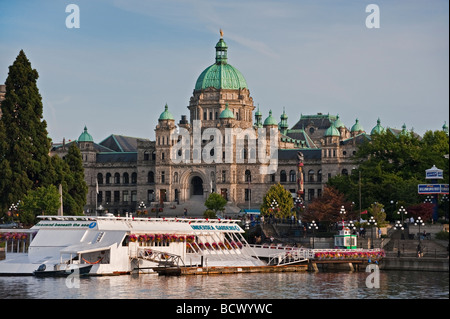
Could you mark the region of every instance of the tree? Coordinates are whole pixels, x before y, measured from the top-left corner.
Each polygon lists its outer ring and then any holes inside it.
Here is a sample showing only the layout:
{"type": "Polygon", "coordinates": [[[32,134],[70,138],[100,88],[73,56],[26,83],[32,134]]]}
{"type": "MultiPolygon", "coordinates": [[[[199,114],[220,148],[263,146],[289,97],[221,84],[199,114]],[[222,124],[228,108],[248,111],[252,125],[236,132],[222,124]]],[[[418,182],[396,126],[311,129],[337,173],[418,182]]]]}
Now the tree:
{"type": "Polygon", "coordinates": [[[64,214],[69,215],[79,215],[83,213],[83,208],[86,203],[86,198],[88,190],[88,187],[84,179],[84,169],[82,163],[81,153],[76,143],[72,143],[69,148],[68,153],[65,158],[65,162],[68,166],[68,172],[65,176],[66,185],[65,198],[63,195],[64,214]]]}
{"type": "Polygon", "coordinates": [[[208,209],[213,211],[215,215],[219,211],[223,211],[227,202],[220,194],[216,193],[211,193],[205,203],[205,205],[208,209]]]}
{"type": "Polygon", "coordinates": [[[419,203],[421,204],[412,205],[407,207],[406,210],[409,213],[407,214],[411,216],[416,220],[419,216],[423,219],[421,220],[427,221],[431,220],[433,212],[433,204],[429,203],[419,203]]]}
{"type": "Polygon", "coordinates": [[[380,227],[384,226],[386,219],[386,214],[384,210],[384,205],[383,205],[380,203],[372,203],[370,207],[368,208],[368,212],[369,212],[371,216],[373,216],[376,222],[377,222],[377,226],[380,227]]]}
{"type": "Polygon", "coordinates": [[[329,230],[331,225],[343,219],[353,219],[356,217],[356,213],[353,211],[352,206],[349,201],[346,200],[345,195],[334,188],[328,186],[324,188],[323,196],[314,198],[310,204],[306,208],[303,218],[306,221],[310,221],[315,220],[325,224],[329,230]],[[346,214],[344,216],[340,213],[342,206],[344,206],[346,214]]]}
{"type": "Polygon", "coordinates": [[[272,215],[277,218],[288,218],[296,213],[292,211],[294,206],[293,199],[291,193],[287,190],[279,183],[278,184],[272,185],[266,194],[263,199],[263,203],[260,208],[262,215],[272,215]],[[276,202],[276,206],[272,206],[274,201],[276,202]]]}
{"type": "Polygon", "coordinates": [[[2,182],[0,186],[0,202],[4,210],[6,206],[23,198],[29,190],[50,184],[51,175],[49,151],[51,142],[47,136],[46,123],[43,119],[43,108],[40,94],[36,84],[38,73],[31,65],[24,52],[21,50],[15,61],[9,68],[8,76],[5,82],[6,89],[5,98],[1,103],[2,114],[0,121],[0,134],[2,142],[0,142],[0,167],[2,172],[0,178],[2,182]]]}
{"type": "Polygon", "coordinates": [[[41,215],[57,215],[58,209],[60,205],[60,195],[56,186],[52,185],[46,187],[40,187],[34,190],[30,190],[26,196],[25,195],[19,206],[19,211],[20,221],[25,224],[34,224],[36,221],[36,216],[41,215]]]}
{"type": "Polygon", "coordinates": [[[424,197],[417,193],[417,185],[425,182],[425,170],[434,165],[444,170],[444,178],[443,183],[448,183],[449,161],[443,156],[449,153],[449,137],[444,131],[427,131],[422,138],[412,132],[395,135],[390,129],[383,133],[371,135],[371,140],[360,145],[354,158],[354,163],[358,168],[353,170],[351,175],[345,176],[340,175],[329,179],[327,185],[334,187],[346,195],[349,200],[355,203],[355,207],[365,210],[374,202],[383,204],[386,209],[387,220],[394,220],[396,212],[400,205],[406,206],[421,203],[424,197]],[[359,193],[359,183],[361,183],[361,197],[359,193]]]}

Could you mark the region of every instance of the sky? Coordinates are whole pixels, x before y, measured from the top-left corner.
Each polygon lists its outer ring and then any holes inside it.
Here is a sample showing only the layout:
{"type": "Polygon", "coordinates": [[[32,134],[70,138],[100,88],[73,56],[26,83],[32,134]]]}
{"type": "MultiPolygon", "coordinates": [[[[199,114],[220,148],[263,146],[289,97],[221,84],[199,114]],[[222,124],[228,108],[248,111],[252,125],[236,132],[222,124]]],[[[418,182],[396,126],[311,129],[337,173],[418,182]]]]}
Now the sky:
{"type": "Polygon", "coordinates": [[[255,105],[260,107],[264,120],[271,109],[278,119],[284,108],[291,128],[304,115],[319,113],[337,115],[349,129],[357,119],[369,134],[379,118],[382,126],[400,129],[403,124],[410,130],[422,135],[428,130],[440,130],[449,117],[449,2],[445,0],[305,0],[85,0],[66,0],[14,1],[0,0],[0,84],[8,77],[8,69],[22,48],[39,75],[37,84],[42,97],[48,132],[54,142],[78,139],[85,125],[97,144],[112,134],[154,139],[154,129],[166,102],[177,123],[183,115],[188,115],[188,106],[197,78],[203,70],[215,61],[215,45],[220,38],[219,29],[223,30],[228,49],[228,63],[240,70],[246,80],[255,105]],[[65,9],[71,3],[79,7],[79,28],[67,28],[65,19],[73,13],[65,9]],[[366,19],[375,12],[365,10],[370,3],[379,7],[379,28],[367,28],[366,19]]]}

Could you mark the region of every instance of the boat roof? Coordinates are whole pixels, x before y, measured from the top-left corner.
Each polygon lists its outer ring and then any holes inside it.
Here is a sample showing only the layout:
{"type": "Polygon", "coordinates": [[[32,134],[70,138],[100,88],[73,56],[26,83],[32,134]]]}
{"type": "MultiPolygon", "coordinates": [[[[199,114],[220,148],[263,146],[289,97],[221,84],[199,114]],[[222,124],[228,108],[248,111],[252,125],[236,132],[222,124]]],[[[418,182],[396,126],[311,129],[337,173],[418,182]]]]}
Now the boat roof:
{"type": "Polygon", "coordinates": [[[157,233],[160,232],[193,234],[207,231],[218,232],[237,232],[242,233],[245,231],[237,224],[241,220],[221,219],[201,219],[179,218],[145,218],[97,216],[45,216],[41,215],[39,223],[32,227],[35,229],[64,229],[77,230],[88,229],[102,231],[126,231],[130,233],[151,232],[157,233]]]}

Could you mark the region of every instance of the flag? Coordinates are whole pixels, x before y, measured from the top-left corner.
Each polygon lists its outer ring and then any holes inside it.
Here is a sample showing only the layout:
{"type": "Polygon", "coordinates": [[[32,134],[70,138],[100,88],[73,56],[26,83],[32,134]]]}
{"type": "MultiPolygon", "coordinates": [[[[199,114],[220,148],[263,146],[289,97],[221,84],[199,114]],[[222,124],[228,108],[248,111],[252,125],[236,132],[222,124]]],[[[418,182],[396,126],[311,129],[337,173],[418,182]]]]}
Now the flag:
{"type": "Polygon", "coordinates": [[[361,214],[367,214],[368,213],[366,209],[365,211],[361,212],[361,214]]]}
{"type": "Polygon", "coordinates": [[[98,183],[98,179],[96,182],[96,193],[99,194],[98,183]]]}

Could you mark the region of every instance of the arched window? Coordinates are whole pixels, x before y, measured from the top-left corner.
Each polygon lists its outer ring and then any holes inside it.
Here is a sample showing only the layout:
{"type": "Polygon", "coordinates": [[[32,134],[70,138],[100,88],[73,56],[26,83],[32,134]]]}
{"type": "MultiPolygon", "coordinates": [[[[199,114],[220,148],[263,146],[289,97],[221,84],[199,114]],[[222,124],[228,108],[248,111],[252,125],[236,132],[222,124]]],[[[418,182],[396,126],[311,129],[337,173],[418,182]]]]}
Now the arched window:
{"type": "Polygon", "coordinates": [[[105,182],[106,184],[110,184],[111,182],[111,174],[110,173],[106,173],[106,177],[105,182]]]}
{"type": "Polygon", "coordinates": [[[132,184],[136,184],[137,182],[137,173],[133,172],[131,176],[131,182],[132,184]]]}
{"type": "Polygon", "coordinates": [[[99,184],[103,184],[103,175],[102,173],[98,173],[97,176],[97,183],[99,184]]]}
{"type": "Polygon", "coordinates": [[[245,173],[245,182],[251,182],[251,174],[250,170],[246,170],[245,173]]]}
{"type": "Polygon", "coordinates": [[[322,170],[319,170],[317,174],[317,176],[318,182],[322,182],[322,170]]]}
{"type": "Polygon", "coordinates": [[[289,181],[292,182],[296,182],[296,174],[294,170],[291,170],[289,174],[289,181]]]}
{"type": "Polygon", "coordinates": [[[280,181],[281,183],[286,182],[287,182],[287,177],[285,169],[284,171],[283,169],[280,173],[280,181]]]}
{"type": "Polygon", "coordinates": [[[154,180],[154,173],[153,171],[149,171],[148,174],[148,183],[152,183],[156,182],[154,180]]]}
{"type": "Polygon", "coordinates": [[[114,178],[114,184],[120,184],[120,175],[119,173],[115,173],[114,178]]]}
{"type": "Polygon", "coordinates": [[[347,176],[348,176],[348,170],[346,169],[342,169],[342,170],[341,174],[347,176]]]}
{"type": "Polygon", "coordinates": [[[129,184],[129,175],[126,171],[123,175],[123,184],[129,184]]]}
{"type": "Polygon", "coordinates": [[[314,182],[314,170],[309,170],[308,173],[308,181],[310,182],[314,182]]]}

